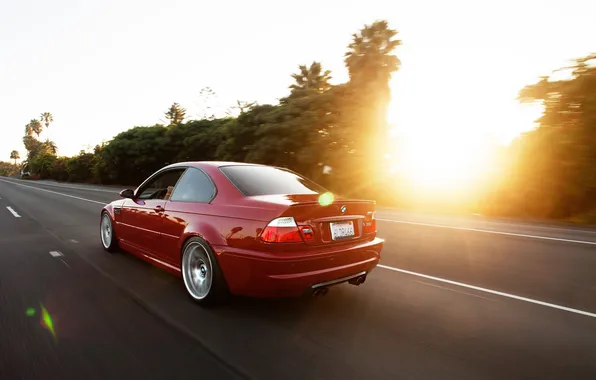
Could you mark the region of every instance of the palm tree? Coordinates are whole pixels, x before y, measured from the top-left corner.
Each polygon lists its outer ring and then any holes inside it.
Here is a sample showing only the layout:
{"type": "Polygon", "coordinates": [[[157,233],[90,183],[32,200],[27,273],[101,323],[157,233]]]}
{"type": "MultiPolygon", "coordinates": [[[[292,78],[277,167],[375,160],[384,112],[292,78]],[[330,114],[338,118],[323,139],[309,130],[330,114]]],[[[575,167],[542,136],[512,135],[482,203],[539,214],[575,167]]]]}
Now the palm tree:
{"type": "MultiPolygon", "coordinates": [[[[360,137],[364,150],[368,150],[369,157],[373,157],[380,162],[387,149],[387,138],[388,126],[386,118],[387,110],[391,95],[389,84],[392,73],[399,69],[400,61],[393,52],[402,42],[396,38],[397,31],[389,28],[387,21],[378,21],[366,26],[355,34],[345,54],[345,63],[349,72],[350,80],[348,84],[358,103],[363,106],[356,116],[360,125],[366,126],[366,132],[360,137]]],[[[379,164],[370,162],[371,166],[378,168],[383,166],[379,164]]]]}
{"type": "Polygon", "coordinates": [[[322,71],[322,65],[318,62],[314,62],[308,67],[305,65],[299,65],[299,73],[295,74],[292,74],[292,78],[297,82],[289,87],[294,91],[299,90],[314,90],[318,92],[323,92],[331,88],[329,81],[331,78],[331,74],[330,70],[322,71]]]}
{"type": "Polygon", "coordinates": [[[47,152],[53,155],[56,155],[57,151],[57,145],[53,142],[48,139],[43,143],[43,147],[46,151],[47,152]]]}
{"type": "Polygon", "coordinates": [[[349,49],[345,54],[345,62],[349,72],[351,82],[362,84],[370,83],[373,84],[388,84],[391,73],[398,70],[400,63],[399,59],[393,54],[395,48],[401,45],[401,41],[395,38],[397,31],[389,28],[387,21],[377,21],[370,25],[366,25],[360,32],[353,35],[353,40],[348,47],[349,49]]]}
{"type": "Polygon", "coordinates": [[[40,116],[40,121],[45,124],[46,130],[46,134],[47,136],[47,131],[49,128],[50,123],[51,123],[54,121],[53,116],[50,112],[42,112],[40,116]]]}
{"type": "Polygon", "coordinates": [[[10,154],[10,159],[14,159],[14,163],[16,166],[16,161],[21,158],[20,157],[19,152],[15,150],[13,150],[10,154]]]}
{"type": "Polygon", "coordinates": [[[26,125],[25,130],[27,136],[33,136],[33,134],[37,134],[38,138],[42,131],[43,127],[39,120],[33,119],[26,125]]]}
{"type": "Polygon", "coordinates": [[[183,108],[177,103],[173,103],[172,105],[165,114],[166,118],[170,121],[170,125],[174,125],[182,123],[184,119],[186,111],[187,110],[183,108]]]}

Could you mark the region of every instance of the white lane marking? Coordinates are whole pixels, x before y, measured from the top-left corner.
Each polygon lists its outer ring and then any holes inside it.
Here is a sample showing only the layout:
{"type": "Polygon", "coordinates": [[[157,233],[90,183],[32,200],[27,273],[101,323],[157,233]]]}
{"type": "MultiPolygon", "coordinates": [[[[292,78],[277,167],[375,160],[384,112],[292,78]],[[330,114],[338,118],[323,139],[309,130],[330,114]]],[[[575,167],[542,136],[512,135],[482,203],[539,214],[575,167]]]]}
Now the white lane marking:
{"type": "Polygon", "coordinates": [[[402,221],[388,219],[376,218],[377,221],[382,221],[395,223],[406,224],[430,227],[451,229],[485,233],[501,235],[513,236],[537,239],[556,241],[581,244],[596,245],[596,242],[590,241],[567,239],[535,235],[523,234],[490,230],[473,228],[453,226],[436,224],[422,223],[418,222],[402,221]]]}
{"type": "Polygon", "coordinates": [[[77,240],[73,239],[69,239],[69,243],[70,242],[74,244],[76,244],[79,242],[77,240]]]}
{"type": "Polygon", "coordinates": [[[60,257],[64,255],[59,251],[50,251],[49,254],[54,257],[60,257]]]}
{"type": "Polygon", "coordinates": [[[17,218],[21,218],[21,216],[13,209],[9,206],[6,206],[6,207],[8,210],[9,211],[13,214],[13,216],[17,218]]]}
{"type": "Polygon", "coordinates": [[[424,285],[442,289],[450,291],[457,293],[475,297],[491,301],[501,302],[503,302],[498,300],[486,297],[485,297],[467,292],[461,291],[454,289],[446,287],[428,283],[423,281],[415,281],[417,282],[424,285]]]}
{"type": "MultiPolygon", "coordinates": [[[[118,194],[119,190],[116,189],[112,190],[99,189],[90,187],[82,187],[72,186],[60,185],[44,182],[37,182],[38,184],[53,187],[69,189],[88,191],[104,192],[109,193],[118,194]]],[[[23,180],[13,179],[13,181],[7,181],[9,182],[16,183],[18,182],[14,182],[14,181],[23,182],[28,182],[23,180]]]]}
{"type": "Polygon", "coordinates": [[[70,195],[57,192],[32,186],[25,185],[10,181],[7,181],[0,179],[0,181],[6,182],[15,185],[29,188],[54,194],[60,195],[71,198],[80,200],[94,203],[104,205],[105,205],[109,202],[102,202],[88,199],[70,195]]]}
{"type": "MultiPolygon", "coordinates": [[[[591,234],[596,234],[596,230],[590,230],[583,228],[565,228],[539,225],[526,223],[526,224],[513,223],[509,223],[496,220],[484,220],[483,222],[488,223],[499,226],[515,227],[528,228],[550,230],[556,231],[575,232],[591,234]]],[[[469,222],[477,222],[477,220],[471,219],[456,218],[440,217],[435,217],[446,222],[462,222],[460,221],[469,222]]],[[[377,220],[394,221],[399,222],[399,220],[389,219],[377,218],[377,220]]]]}
{"type": "Polygon", "coordinates": [[[432,276],[397,268],[379,264],[378,267],[393,271],[411,275],[428,279],[453,285],[475,290],[504,297],[526,302],[565,311],[590,317],[596,318],[596,314],[594,313],[545,302],[508,293],[493,290],[476,286],[454,281],[432,276]]]}
{"type": "Polygon", "coordinates": [[[69,264],[61,258],[59,260],[66,266],[70,269],[71,268],[69,264]]]}

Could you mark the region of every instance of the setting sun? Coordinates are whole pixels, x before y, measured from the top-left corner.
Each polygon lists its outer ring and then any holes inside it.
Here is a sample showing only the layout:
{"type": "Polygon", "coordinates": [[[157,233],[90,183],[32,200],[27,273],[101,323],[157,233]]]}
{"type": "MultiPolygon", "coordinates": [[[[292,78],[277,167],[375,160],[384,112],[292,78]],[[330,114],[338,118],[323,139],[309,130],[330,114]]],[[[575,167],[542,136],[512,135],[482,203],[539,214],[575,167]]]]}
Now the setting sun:
{"type": "MultiPolygon", "coordinates": [[[[410,65],[405,59],[401,69],[391,81],[393,97],[387,116],[392,128],[390,136],[392,141],[389,161],[391,170],[410,185],[415,190],[454,190],[481,185],[487,180],[487,175],[495,169],[498,148],[506,146],[522,132],[532,129],[542,109],[534,105],[521,105],[516,99],[519,90],[535,78],[520,75],[514,71],[503,70],[499,75],[487,76],[481,67],[467,67],[455,62],[444,63],[441,70],[435,70],[435,65],[430,56],[426,64],[410,65]],[[404,88],[409,89],[406,96],[404,88]]],[[[473,60],[473,54],[468,51],[457,55],[460,61],[473,60]]]]}
{"type": "Polygon", "coordinates": [[[488,143],[480,138],[476,138],[472,136],[456,135],[442,135],[431,139],[421,136],[404,137],[400,145],[400,151],[391,156],[395,165],[394,170],[414,185],[427,188],[451,188],[469,184],[478,178],[490,165],[492,150],[488,143]]]}

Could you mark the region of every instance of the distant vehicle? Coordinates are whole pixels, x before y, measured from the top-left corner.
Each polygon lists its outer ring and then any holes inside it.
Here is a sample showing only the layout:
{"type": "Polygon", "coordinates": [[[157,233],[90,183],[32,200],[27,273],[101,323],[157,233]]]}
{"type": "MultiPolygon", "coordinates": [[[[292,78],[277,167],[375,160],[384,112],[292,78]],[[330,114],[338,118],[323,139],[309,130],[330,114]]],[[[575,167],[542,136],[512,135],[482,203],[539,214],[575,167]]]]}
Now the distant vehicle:
{"type": "Polygon", "coordinates": [[[330,194],[319,185],[289,170],[264,165],[224,162],[187,162],[166,166],[149,177],[136,190],[126,189],[119,193],[125,200],[117,200],[105,206],[101,213],[100,234],[103,248],[110,252],[120,248],[181,277],[189,294],[195,301],[204,304],[223,299],[228,294],[258,297],[291,297],[310,292],[316,295],[325,294],[330,286],[347,282],[358,286],[365,281],[367,274],[377,266],[384,241],[376,236],[375,201],[329,199],[330,194]]]}

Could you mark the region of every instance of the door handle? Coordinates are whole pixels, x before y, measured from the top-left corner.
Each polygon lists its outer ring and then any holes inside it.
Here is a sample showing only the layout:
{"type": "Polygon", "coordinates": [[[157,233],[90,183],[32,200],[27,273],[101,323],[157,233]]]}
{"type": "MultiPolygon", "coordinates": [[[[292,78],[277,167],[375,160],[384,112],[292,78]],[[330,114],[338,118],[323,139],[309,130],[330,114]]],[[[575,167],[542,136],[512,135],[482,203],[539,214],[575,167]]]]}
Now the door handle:
{"type": "Polygon", "coordinates": [[[159,213],[164,212],[165,209],[160,205],[157,205],[154,209],[155,212],[159,213]]]}

